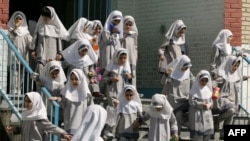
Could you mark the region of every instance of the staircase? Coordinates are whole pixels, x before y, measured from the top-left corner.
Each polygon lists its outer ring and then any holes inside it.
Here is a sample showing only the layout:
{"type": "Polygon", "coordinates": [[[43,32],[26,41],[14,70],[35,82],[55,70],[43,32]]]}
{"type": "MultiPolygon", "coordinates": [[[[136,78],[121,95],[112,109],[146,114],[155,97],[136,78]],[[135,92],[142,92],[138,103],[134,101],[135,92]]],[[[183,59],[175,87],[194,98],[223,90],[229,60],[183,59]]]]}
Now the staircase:
{"type": "MultiPolygon", "coordinates": [[[[15,136],[12,132],[8,133],[4,133],[7,126],[19,126],[22,119],[21,114],[25,110],[24,105],[24,93],[34,90],[34,83],[29,81],[32,80],[28,77],[34,72],[30,66],[18,51],[10,40],[7,35],[7,31],[0,29],[0,87],[0,127],[1,141],[3,136],[5,138],[3,141],[20,141],[20,134],[15,136]],[[15,77],[17,76],[19,81],[16,81],[15,77]]],[[[54,115],[53,123],[58,127],[59,110],[59,106],[57,102],[53,101],[51,105],[55,110],[53,111],[54,115]]],[[[46,100],[51,96],[48,90],[44,87],[42,87],[40,92],[42,96],[46,100]]],[[[52,141],[58,141],[59,137],[57,135],[53,135],[52,141]]]]}

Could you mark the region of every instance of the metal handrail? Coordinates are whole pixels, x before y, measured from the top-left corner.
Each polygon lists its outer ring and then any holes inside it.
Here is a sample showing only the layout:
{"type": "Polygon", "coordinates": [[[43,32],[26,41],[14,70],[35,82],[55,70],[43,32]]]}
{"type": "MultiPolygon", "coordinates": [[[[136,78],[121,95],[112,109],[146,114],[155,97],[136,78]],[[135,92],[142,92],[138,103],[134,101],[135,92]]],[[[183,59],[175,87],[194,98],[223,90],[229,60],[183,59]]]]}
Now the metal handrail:
{"type": "MultiPolygon", "coordinates": [[[[6,34],[2,29],[0,29],[0,33],[9,46],[10,49],[15,53],[16,57],[17,57],[28,72],[30,74],[32,74],[34,72],[28,63],[19,52],[15,46],[6,34]]],[[[3,90],[4,89],[0,88],[0,93],[5,100],[6,100],[14,114],[16,115],[19,121],[23,120],[22,119],[21,115],[10,99],[9,99],[7,95],[3,90]]],[[[55,107],[54,116],[54,125],[58,126],[59,122],[59,105],[56,101],[52,101],[53,106],[55,107]]],[[[49,98],[52,96],[46,87],[42,87],[41,89],[44,94],[49,98]]],[[[55,135],[53,140],[58,140],[58,137],[56,136],[55,135]]]]}
{"type": "MultiPolygon", "coordinates": [[[[239,108],[243,110],[241,111],[243,111],[249,116],[250,115],[250,111],[248,111],[246,107],[243,106],[242,102],[243,100],[241,96],[241,103],[239,103],[239,108]]],[[[243,56],[242,59],[244,61],[249,65],[250,65],[250,58],[245,56],[243,56]]],[[[232,48],[233,52],[239,53],[240,51],[236,49],[238,47],[234,46],[232,48]]],[[[243,87],[241,83],[241,92],[243,88],[243,87]]],[[[241,69],[242,69],[241,71],[243,72],[243,71],[243,65],[241,69]]]]}

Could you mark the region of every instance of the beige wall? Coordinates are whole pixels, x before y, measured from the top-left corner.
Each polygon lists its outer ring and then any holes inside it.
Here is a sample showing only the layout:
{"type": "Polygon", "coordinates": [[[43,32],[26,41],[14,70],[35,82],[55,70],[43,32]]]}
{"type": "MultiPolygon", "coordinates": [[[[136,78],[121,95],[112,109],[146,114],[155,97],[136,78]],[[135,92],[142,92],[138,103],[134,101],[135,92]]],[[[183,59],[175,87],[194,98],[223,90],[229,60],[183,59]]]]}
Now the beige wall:
{"type": "Polygon", "coordinates": [[[242,0],[242,44],[249,44],[250,42],[250,0],[242,0]]]}

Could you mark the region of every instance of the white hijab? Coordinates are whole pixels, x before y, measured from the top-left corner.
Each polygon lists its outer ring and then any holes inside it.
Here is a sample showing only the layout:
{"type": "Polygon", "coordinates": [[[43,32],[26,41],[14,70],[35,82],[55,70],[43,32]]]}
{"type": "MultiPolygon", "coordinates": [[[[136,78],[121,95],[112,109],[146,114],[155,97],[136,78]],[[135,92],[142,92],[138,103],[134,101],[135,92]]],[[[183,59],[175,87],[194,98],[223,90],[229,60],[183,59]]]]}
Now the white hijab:
{"type": "Polygon", "coordinates": [[[126,15],[126,17],[125,15],[123,19],[124,23],[123,21],[124,25],[123,25],[125,28],[125,24],[130,21],[131,23],[132,21],[132,28],[130,32],[129,30],[129,34],[135,34],[137,37],[139,33],[138,32],[138,31],[135,21],[133,17],[129,15],[126,15]]]}
{"type": "Polygon", "coordinates": [[[23,36],[29,34],[29,32],[27,22],[26,17],[24,13],[20,11],[17,11],[13,13],[7,25],[8,25],[8,26],[10,30],[14,30],[15,26],[15,20],[17,17],[21,17],[22,19],[22,24],[16,29],[15,33],[19,36],[23,36]]]}
{"type": "Polygon", "coordinates": [[[231,56],[227,56],[226,58],[218,68],[218,75],[224,78],[226,81],[231,82],[235,82],[241,80],[242,80],[242,76],[241,71],[239,68],[234,72],[232,72],[232,69],[233,65],[239,61],[241,62],[239,63],[242,63],[242,59],[241,57],[231,56]]]}
{"type": "Polygon", "coordinates": [[[87,39],[82,38],[71,45],[64,50],[62,52],[63,57],[67,62],[75,67],[83,69],[81,68],[83,68],[91,65],[97,63],[98,59],[98,57],[96,53],[94,51],[90,43],[87,39]],[[81,46],[85,46],[84,49],[85,47],[88,51],[86,55],[82,57],[79,54],[79,48],[83,47],[81,46]]]}
{"type": "Polygon", "coordinates": [[[64,37],[68,36],[68,31],[67,31],[57,15],[53,7],[49,6],[45,6],[50,10],[51,14],[51,19],[46,25],[43,20],[42,16],[42,14],[39,18],[36,26],[35,33],[39,33],[41,35],[50,36],[48,37],[62,38],[66,38],[64,37]]]}
{"type": "Polygon", "coordinates": [[[45,87],[46,87],[51,90],[58,89],[60,89],[64,87],[64,83],[67,81],[64,71],[61,66],[61,63],[57,61],[49,61],[43,68],[40,74],[40,77],[39,77],[45,87]],[[59,70],[59,72],[58,76],[54,79],[51,78],[50,73],[55,70],[59,70]]]}
{"type": "Polygon", "coordinates": [[[29,92],[24,95],[28,96],[32,103],[32,105],[33,105],[31,110],[27,110],[22,113],[22,120],[28,121],[32,121],[44,119],[47,119],[47,111],[45,106],[43,102],[43,100],[41,96],[38,92],[29,92]]]}
{"type": "Polygon", "coordinates": [[[165,35],[165,37],[169,40],[171,40],[172,39],[174,44],[179,45],[181,45],[185,43],[185,34],[184,34],[180,37],[177,38],[176,36],[179,31],[183,28],[186,28],[186,26],[182,20],[177,20],[173,23],[172,24],[169,29],[165,35]]]}
{"type": "Polygon", "coordinates": [[[75,102],[80,102],[85,100],[87,96],[87,94],[91,94],[90,92],[86,78],[86,77],[81,69],[73,69],[70,73],[69,78],[65,86],[61,91],[61,94],[67,99],[70,101],[75,102]],[[73,72],[81,83],[77,86],[73,86],[71,80],[70,81],[70,76],[73,72]]]}
{"type": "Polygon", "coordinates": [[[76,133],[74,135],[71,141],[103,141],[103,140],[100,136],[106,122],[107,117],[107,113],[105,109],[99,105],[94,104],[92,105],[91,105],[87,108],[83,117],[83,119],[80,124],[80,126],[76,133]]]}
{"type": "Polygon", "coordinates": [[[103,26],[100,20],[92,20],[94,21],[90,21],[90,25],[88,29],[88,33],[93,36],[93,34],[97,26],[100,26],[101,28],[101,33],[99,34],[101,34],[103,30],[103,26]]]}
{"type": "Polygon", "coordinates": [[[227,29],[222,29],[219,33],[216,38],[213,42],[212,47],[215,47],[213,46],[217,47],[227,55],[231,55],[232,51],[232,48],[230,44],[228,42],[227,44],[227,39],[228,37],[233,35],[231,31],[227,29]]]}
{"type": "Polygon", "coordinates": [[[142,105],[141,100],[137,91],[135,87],[136,86],[130,85],[125,85],[122,92],[118,95],[118,102],[119,100],[118,111],[120,113],[131,114],[135,113],[142,112],[142,105]],[[133,99],[129,101],[127,101],[125,97],[125,92],[128,90],[132,90],[132,91],[134,95],[133,94],[133,99]]]}
{"type": "Polygon", "coordinates": [[[197,75],[195,80],[191,88],[190,95],[199,99],[210,99],[212,96],[213,91],[212,88],[212,84],[211,77],[209,72],[205,70],[201,70],[197,75]],[[203,86],[200,85],[200,80],[204,78],[207,78],[208,80],[207,85],[203,86]]]}
{"type": "Polygon", "coordinates": [[[185,55],[183,55],[179,57],[174,60],[169,64],[168,64],[166,68],[169,69],[167,68],[172,68],[172,74],[171,72],[170,77],[176,80],[181,81],[182,81],[190,77],[190,67],[192,66],[191,61],[189,57],[185,55]],[[183,71],[181,70],[184,65],[187,65],[188,67],[189,68],[185,71],[183,71]]]}
{"type": "Polygon", "coordinates": [[[120,32],[119,37],[119,38],[123,38],[123,24],[122,19],[123,21],[122,16],[123,18],[122,13],[123,12],[116,10],[115,10],[111,12],[106,20],[104,27],[104,31],[110,33],[110,31],[109,26],[112,21],[116,19],[120,19],[121,20],[119,24],[117,26],[120,32]]]}
{"type": "Polygon", "coordinates": [[[91,36],[86,32],[87,33],[82,32],[84,31],[82,30],[90,25],[90,22],[85,18],[79,18],[69,29],[69,31],[68,29],[69,34],[65,39],[65,40],[70,41],[71,39],[75,39],[77,40],[85,38],[86,39],[91,40],[91,36]]]}
{"type": "Polygon", "coordinates": [[[172,106],[169,103],[165,95],[156,93],[156,94],[153,95],[152,98],[148,113],[151,117],[159,118],[168,120],[170,117],[173,110],[172,106]],[[158,107],[162,107],[162,110],[160,111],[156,111],[158,110],[154,109],[158,107]]]}
{"type": "MultiPolygon", "coordinates": [[[[128,58],[126,60],[125,64],[121,65],[118,64],[118,60],[121,54],[126,53],[124,54],[128,54],[126,49],[122,48],[117,48],[114,53],[112,58],[108,65],[107,64],[106,70],[109,71],[113,72],[117,74],[122,74],[124,70],[125,71],[129,73],[131,73],[130,64],[129,66],[128,58]]],[[[128,55],[126,56],[128,57],[128,55]]]]}

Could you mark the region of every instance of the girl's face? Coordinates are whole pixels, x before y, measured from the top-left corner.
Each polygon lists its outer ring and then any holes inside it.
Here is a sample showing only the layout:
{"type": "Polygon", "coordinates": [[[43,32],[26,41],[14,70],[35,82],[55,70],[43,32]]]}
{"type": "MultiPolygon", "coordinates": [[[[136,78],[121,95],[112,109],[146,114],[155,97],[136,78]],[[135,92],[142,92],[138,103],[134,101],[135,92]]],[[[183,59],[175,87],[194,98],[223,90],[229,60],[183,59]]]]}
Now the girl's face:
{"type": "Polygon", "coordinates": [[[202,78],[200,81],[200,85],[203,86],[207,85],[208,79],[206,78],[202,78]]]}
{"type": "Polygon", "coordinates": [[[22,17],[18,16],[15,18],[15,24],[20,23],[20,25],[21,25],[23,21],[22,17]]]}
{"type": "Polygon", "coordinates": [[[186,28],[182,28],[179,32],[177,32],[176,36],[179,37],[183,36],[185,34],[186,30],[186,28]]]}
{"type": "Polygon", "coordinates": [[[125,93],[125,98],[127,101],[131,101],[133,98],[134,94],[132,90],[127,90],[125,93]]]}
{"type": "Polygon", "coordinates": [[[155,107],[156,111],[159,112],[163,109],[161,108],[155,107]]]}
{"type": "Polygon", "coordinates": [[[127,57],[127,55],[125,54],[121,54],[118,59],[118,64],[121,65],[125,64],[127,57]]]}
{"type": "Polygon", "coordinates": [[[82,32],[85,32],[83,33],[87,32],[87,30],[90,25],[85,26],[82,30],[82,32]]]}
{"type": "Polygon", "coordinates": [[[74,73],[71,73],[70,78],[71,82],[73,86],[77,86],[81,83],[80,82],[77,77],[74,73]]]}
{"type": "Polygon", "coordinates": [[[53,80],[56,79],[59,73],[59,70],[55,70],[51,72],[50,75],[50,76],[53,80]]]}
{"type": "Polygon", "coordinates": [[[24,99],[24,101],[25,105],[24,105],[27,110],[31,110],[33,105],[32,101],[31,101],[27,95],[26,95],[24,99]]]}
{"type": "Polygon", "coordinates": [[[185,66],[184,67],[183,66],[181,70],[183,71],[183,72],[187,70],[188,70],[189,67],[185,66]]]}
{"type": "Polygon", "coordinates": [[[120,22],[120,20],[116,19],[111,22],[115,25],[118,25],[120,22]]]}
{"type": "Polygon", "coordinates": [[[237,63],[232,66],[232,72],[234,72],[239,68],[240,64],[240,62],[237,63]]]}
{"type": "Polygon", "coordinates": [[[231,41],[233,37],[232,35],[227,38],[227,40],[228,45],[231,41]]]}
{"type": "Polygon", "coordinates": [[[51,19],[51,18],[46,16],[42,16],[43,20],[45,24],[49,24],[48,23],[51,19]]]}
{"type": "Polygon", "coordinates": [[[95,35],[99,35],[101,33],[102,29],[100,25],[97,25],[95,29],[93,34],[95,35]]]}
{"type": "Polygon", "coordinates": [[[82,57],[83,57],[87,54],[88,50],[87,49],[83,49],[79,51],[79,55],[82,57]]]}
{"type": "Polygon", "coordinates": [[[128,21],[125,25],[125,30],[130,31],[132,28],[133,23],[130,21],[128,21]]]}

